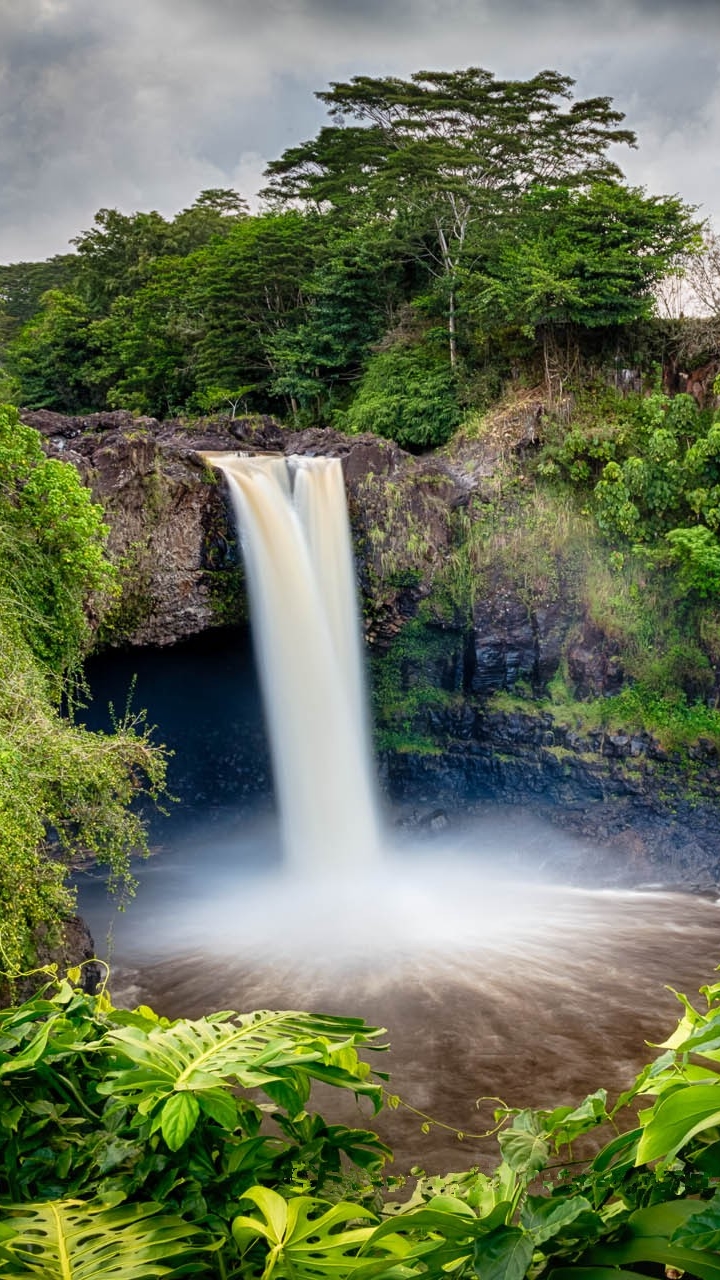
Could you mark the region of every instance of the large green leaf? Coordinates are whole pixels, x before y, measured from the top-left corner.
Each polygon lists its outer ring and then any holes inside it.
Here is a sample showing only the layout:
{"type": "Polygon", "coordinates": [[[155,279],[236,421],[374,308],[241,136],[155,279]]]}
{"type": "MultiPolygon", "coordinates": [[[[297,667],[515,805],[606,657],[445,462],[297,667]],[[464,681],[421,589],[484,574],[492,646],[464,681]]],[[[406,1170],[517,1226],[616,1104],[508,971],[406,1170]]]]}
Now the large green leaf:
{"type": "Polygon", "coordinates": [[[489,1238],[500,1229],[504,1230],[508,1214],[513,1211],[510,1202],[501,1202],[494,1207],[488,1216],[479,1218],[467,1202],[454,1196],[441,1194],[433,1197],[422,1207],[398,1212],[375,1229],[363,1251],[370,1255],[379,1244],[390,1245],[404,1264],[421,1263],[422,1271],[437,1277],[445,1271],[452,1271],[472,1257],[475,1243],[481,1237],[489,1238]]]}
{"type": "Polygon", "coordinates": [[[358,1251],[372,1233],[372,1226],[347,1226],[362,1218],[374,1220],[374,1214],[361,1206],[342,1202],[332,1205],[313,1197],[301,1196],[286,1200],[275,1191],[264,1187],[253,1187],[242,1197],[256,1206],[257,1215],[239,1215],[232,1223],[233,1236],[241,1254],[258,1240],[263,1240],[267,1252],[263,1275],[293,1276],[293,1280],[342,1280],[356,1270],[367,1267],[367,1259],[358,1257],[358,1251]]]}
{"type": "Polygon", "coordinates": [[[54,1022],[60,1016],[56,1014],[40,1025],[35,1035],[18,1052],[0,1052],[0,1077],[15,1073],[28,1071],[37,1063],[45,1051],[50,1033],[54,1022]]]}
{"type": "Polygon", "coordinates": [[[111,1069],[97,1087],[99,1093],[128,1099],[142,1115],[151,1115],[162,1105],[161,1131],[173,1150],[187,1138],[198,1118],[197,1104],[180,1103],[179,1095],[196,1095],[205,1110],[220,1122],[232,1123],[231,1109],[218,1104],[218,1090],[231,1084],[249,1088],[266,1087],[275,1093],[282,1084],[301,1100],[307,1095],[306,1078],[310,1077],[369,1096],[378,1110],[382,1100],[382,1087],[370,1080],[370,1067],[359,1059],[354,1045],[368,1042],[379,1033],[358,1019],[288,1012],[259,1011],[229,1019],[179,1020],[169,1025],[152,1024],[145,1021],[111,1029],[104,1040],[113,1057],[111,1069]]]}
{"type": "Polygon", "coordinates": [[[505,1162],[515,1171],[524,1175],[528,1181],[545,1167],[550,1155],[550,1147],[544,1135],[541,1133],[513,1127],[500,1133],[498,1139],[505,1162]]]}
{"type": "Polygon", "coordinates": [[[200,1110],[198,1102],[192,1094],[186,1093],[176,1093],[168,1098],[164,1104],[160,1113],[161,1128],[163,1136],[170,1150],[177,1151],[182,1145],[193,1130],[198,1119],[200,1110]]]}
{"type": "Polygon", "coordinates": [[[474,1256],[475,1271],[480,1280],[524,1280],[533,1255],[533,1244],[531,1236],[518,1227],[499,1227],[488,1235],[482,1237],[476,1242],[474,1256]]]}
{"type": "Polygon", "coordinates": [[[521,1215],[521,1224],[532,1236],[534,1244],[538,1246],[559,1235],[567,1237],[570,1233],[573,1239],[592,1239],[602,1224],[601,1216],[594,1213],[590,1202],[583,1196],[573,1195],[560,1199],[551,1199],[545,1196],[528,1197],[521,1215]],[[569,1231],[573,1224],[577,1224],[574,1231],[569,1231]]]}
{"type": "Polygon", "coordinates": [[[547,1275],[547,1280],[647,1280],[646,1276],[638,1272],[612,1267],[569,1265],[554,1269],[547,1275]]]}
{"type": "Polygon", "coordinates": [[[656,1159],[669,1160],[696,1134],[720,1124],[720,1076],[717,1084],[700,1084],[681,1087],[658,1101],[648,1121],[638,1144],[636,1164],[640,1165],[656,1159]]]}
{"type": "Polygon", "coordinates": [[[66,1200],[7,1207],[2,1208],[4,1230],[0,1242],[1,1273],[4,1280],[35,1277],[42,1280],[154,1280],[158,1277],[207,1271],[206,1264],[197,1260],[198,1252],[208,1244],[201,1232],[180,1218],[165,1214],[162,1206],[154,1203],[124,1205],[110,1209],[102,1205],[73,1200],[66,1200]]]}
{"type": "Polygon", "coordinates": [[[595,1158],[591,1167],[597,1173],[602,1173],[611,1169],[616,1173],[624,1169],[633,1167],[635,1162],[637,1143],[643,1131],[640,1127],[619,1135],[604,1146],[595,1158]]]}
{"type": "Polygon", "coordinates": [[[698,1250],[704,1250],[720,1254],[720,1190],[715,1193],[713,1199],[701,1205],[698,1211],[689,1216],[673,1233],[671,1239],[672,1243],[698,1250]]]}
{"type": "Polygon", "coordinates": [[[688,1248],[675,1243],[673,1237],[703,1207],[702,1202],[685,1199],[680,1199],[650,1206],[631,1214],[620,1241],[598,1246],[586,1252],[581,1261],[596,1265],[607,1266],[637,1263],[656,1263],[688,1271],[701,1280],[720,1280],[720,1256],[700,1249],[688,1248]]]}

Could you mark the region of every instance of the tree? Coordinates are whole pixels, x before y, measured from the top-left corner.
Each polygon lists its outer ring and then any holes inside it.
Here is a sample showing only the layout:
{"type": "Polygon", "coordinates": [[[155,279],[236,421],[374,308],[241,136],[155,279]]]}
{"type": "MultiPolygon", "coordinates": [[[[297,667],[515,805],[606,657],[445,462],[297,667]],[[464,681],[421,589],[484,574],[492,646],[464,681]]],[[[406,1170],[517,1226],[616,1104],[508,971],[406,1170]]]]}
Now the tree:
{"type": "Polygon", "coordinates": [[[42,296],[52,289],[72,290],[78,267],[78,260],[75,254],[56,255],[41,262],[21,262],[0,266],[0,341],[10,341],[23,325],[33,318],[40,308],[42,296]]]}
{"type": "Polygon", "coordinates": [[[92,314],[86,302],[74,293],[54,289],[43,295],[39,311],[22,329],[6,350],[6,366],[8,373],[19,380],[19,400],[27,407],[52,409],[69,413],[82,413],[103,407],[105,397],[93,373],[93,361],[99,352],[92,326],[92,314]]]}
{"type": "Polygon", "coordinates": [[[399,242],[391,227],[377,217],[356,228],[337,230],[325,220],[325,240],[317,246],[317,264],[304,285],[305,315],[293,329],[282,328],[271,342],[272,359],[277,372],[270,386],[274,392],[288,397],[303,409],[313,406],[317,418],[346,401],[351,387],[361,375],[373,347],[395,322],[397,309],[409,296],[411,285],[399,242]]]}
{"type": "Polygon", "coordinates": [[[628,188],[616,182],[602,182],[583,188],[533,186],[521,199],[514,222],[495,240],[483,270],[467,281],[467,293],[474,295],[472,309],[486,325],[514,325],[542,339],[547,384],[550,390],[549,339],[559,329],[613,327],[651,316],[654,308],[654,289],[681,255],[689,253],[697,241],[698,227],[692,221],[691,210],[675,197],[649,197],[640,189],[628,188]]]}
{"type": "Polygon", "coordinates": [[[184,257],[161,257],[149,267],[145,283],[130,296],[120,296],[113,303],[107,316],[94,322],[91,332],[99,353],[89,374],[97,385],[107,389],[107,401],[113,407],[137,410],[162,418],[182,408],[196,387],[196,347],[205,330],[202,313],[196,313],[190,301],[190,293],[202,259],[198,254],[184,257]]]}
{"type": "Polygon", "coordinates": [[[623,118],[606,97],[572,102],[572,79],[547,70],[526,81],[497,80],[489,71],[473,67],[453,72],[417,72],[407,80],[361,76],[317,94],[338,124],[323,128],[314,140],[288,150],[265,171],[271,180],[264,194],[281,202],[301,200],[318,209],[329,208],[350,222],[365,218],[371,209],[402,224],[414,253],[443,285],[451,366],[457,363],[457,282],[470,229],[492,228],[512,210],[520,194],[538,181],[548,186],[563,182],[577,184],[621,176],[617,166],[606,156],[611,143],[634,144],[634,134],[618,127],[623,118]]]}
{"type": "Polygon", "coordinates": [[[231,410],[231,421],[236,419],[238,408],[242,406],[247,411],[246,397],[255,389],[252,383],[234,388],[226,388],[218,386],[211,386],[195,397],[195,401],[199,408],[207,412],[231,410]]]}
{"type": "Polygon", "coordinates": [[[224,240],[209,245],[197,260],[197,273],[187,297],[192,314],[202,317],[203,331],[196,348],[196,386],[201,394],[207,387],[234,387],[252,383],[257,385],[259,396],[266,395],[279,371],[275,343],[280,333],[293,332],[307,316],[306,284],[316,264],[318,249],[322,242],[322,225],[317,218],[292,211],[280,214],[267,214],[237,221],[224,240]]]}
{"type": "Polygon", "coordinates": [[[233,226],[247,216],[246,202],[232,189],[209,189],[202,192],[191,206],[169,221],[156,211],[123,214],[116,209],[102,208],[95,216],[95,225],[71,241],[77,248],[78,269],[78,287],[94,314],[106,314],[115,298],[132,294],[146,282],[155,262],[163,256],[184,256],[229,233],[233,226]]]}
{"type": "Polygon", "coordinates": [[[78,287],[91,312],[97,316],[105,314],[116,297],[134,292],[144,281],[149,268],[156,258],[169,251],[169,223],[156,211],[126,215],[116,209],[102,208],[95,215],[95,226],[70,241],[76,246],[79,262],[78,287]]]}
{"type": "Polygon", "coordinates": [[[228,235],[235,224],[249,216],[248,203],[233,189],[218,188],[203,190],[192,204],[173,219],[168,237],[169,252],[180,255],[192,253],[214,240],[228,235]]]}
{"type": "Polygon", "coordinates": [[[347,415],[347,424],[352,432],[371,431],[394,440],[403,447],[417,451],[445,443],[459,422],[460,413],[454,376],[446,358],[438,357],[430,342],[409,343],[401,341],[372,355],[347,415]]]}

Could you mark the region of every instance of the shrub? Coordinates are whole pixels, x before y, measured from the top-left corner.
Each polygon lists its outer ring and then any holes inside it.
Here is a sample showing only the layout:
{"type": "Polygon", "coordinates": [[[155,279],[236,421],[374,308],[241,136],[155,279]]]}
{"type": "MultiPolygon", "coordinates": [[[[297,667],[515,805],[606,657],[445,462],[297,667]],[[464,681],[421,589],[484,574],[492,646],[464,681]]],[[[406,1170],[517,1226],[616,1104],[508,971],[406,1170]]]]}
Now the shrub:
{"type": "Polygon", "coordinates": [[[459,422],[461,414],[458,402],[455,378],[448,364],[434,355],[427,346],[398,343],[386,350],[378,352],[370,359],[355,396],[345,416],[346,427],[352,432],[371,431],[393,440],[400,445],[411,450],[419,450],[440,445],[447,441],[459,422]]]}
{"type": "Polygon", "coordinates": [[[134,797],[144,791],[157,798],[164,785],[164,754],[152,747],[141,717],[126,716],[113,735],[93,734],[60,714],[60,703],[74,693],[81,663],[93,635],[87,615],[90,600],[99,611],[115,591],[115,572],[105,553],[106,526],[72,465],[44,458],[37,432],[21,424],[13,409],[0,409],[0,820],[0,944],[9,962],[31,961],[40,930],[52,941],[73,906],[73,896],[64,884],[68,863],[80,850],[110,864],[113,878],[129,886],[128,855],[145,848],[145,832],[140,816],[129,807],[134,797]]]}
{"type": "Polygon", "coordinates": [[[373,1193],[387,1150],[372,1131],[332,1125],[308,1109],[316,1080],[369,1096],[378,1108],[384,1093],[357,1048],[373,1048],[378,1031],[357,1019],[289,1012],[224,1013],[170,1022],[144,1007],[130,1013],[113,1009],[105,995],[89,998],[64,981],[56,991],[0,1014],[0,1124],[6,1136],[0,1158],[0,1261],[3,1277],[66,1275],[153,1280],[163,1274],[315,1280],[435,1280],[492,1277],[576,1280],[604,1277],[668,1274],[672,1267],[704,1280],[717,1280],[720,1233],[720,983],[703,988],[708,1010],[697,1010],[682,996],[683,1016],[676,1030],[610,1111],[602,1088],[580,1102],[534,1110],[500,1107],[494,1115],[501,1159],[491,1175],[474,1169],[429,1179],[421,1175],[410,1199],[381,1206],[373,1193]],[[573,1144],[585,1134],[612,1125],[610,1138],[589,1163],[573,1159],[573,1144]],[[624,1107],[646,1103],[628,1129],[617,1123],[624,1107]]]}

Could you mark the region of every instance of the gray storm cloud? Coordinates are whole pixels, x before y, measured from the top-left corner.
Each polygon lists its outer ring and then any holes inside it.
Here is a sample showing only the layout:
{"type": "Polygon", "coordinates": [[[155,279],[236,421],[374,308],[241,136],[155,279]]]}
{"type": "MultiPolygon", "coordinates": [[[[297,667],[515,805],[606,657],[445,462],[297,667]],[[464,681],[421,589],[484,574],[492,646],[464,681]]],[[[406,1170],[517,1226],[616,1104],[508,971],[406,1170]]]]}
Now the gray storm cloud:
{"type": "Polygon", "coordinates": [[[98,207],[158,208],[167,215],[188,204],[203,186],[235,185],[249,197],[261,186],[263,165],[291,145],[313,135],[326,116],[312,94],[331,81],[365,73],[407,75],[418,68],[485,66],[502,76],[524,77],[550,66],[576,78],[578,95],[610,94],[639,134],[640,150],[619,157],[630,179],[658,192],[677,192],[710,212],[720,212],[720,167],[715,157],[720,126],[720,7],[716,0],[691,0],[680,6],[667,0],[597,0],[591,5],[569,0],[263,0],[89,0],[0,0],[0,259],[6,261],[63,251],[70,237],[90,225],[98,207]]]}

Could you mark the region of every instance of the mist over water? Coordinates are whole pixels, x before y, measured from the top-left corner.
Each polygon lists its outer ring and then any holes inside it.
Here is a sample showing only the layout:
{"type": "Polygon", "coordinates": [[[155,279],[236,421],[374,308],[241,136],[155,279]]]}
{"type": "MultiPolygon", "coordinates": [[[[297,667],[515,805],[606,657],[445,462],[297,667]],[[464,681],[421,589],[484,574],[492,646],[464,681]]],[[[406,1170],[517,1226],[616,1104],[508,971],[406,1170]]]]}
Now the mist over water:
{"type": "MultiPolygon", "coordinates": [[[[304,877],[283,871],[279,859],[280,830],[270,816],[197,822],[191,834],[140,867],[140,891],[125,913],[113,915],[100,880],[85,883],[81,901],[102,955],[110,951],[113,997],[124,1005],[146,1002],[168,1016],[197,1016],[218,1008],[294,1008],[361,1016],[388,1029],[390,1053],[377,1055],[377,1068],[391,1071],[390,1087],[414,1107],[472,1134],[487,1127],[489,1104],[478,1112],[475,1099],[493,1094],[516,1106],[578,1101],[600,1085],[617,1094],[655,1053],[644,1042],[663,1040],[679,1015],[665,984],[693,994],[719,962],[720,910],[714,902],[666,891],[592,887],[587,874],[617,876],[612,852],[576,839],[519,810],[490,810],[461,829],[419,842],[407,837],[381,868],[365,876],[304,877]]],[[[495,1159],[494,1143],[464,1142],[438,1128],[425,1136],[414,1113],[400,1109],[372,1121],[395,1149],[398,1171],[417,1163],[437,1172],[495,1159]]],[[[315,1104],[337,1121],[365,1124],[371,1119],[361,1105],[328,1093],[315,1104]]]]}
{"type": "MultiPolygon", "coordinates": [[[[112,970],[111,991],[118,1004],[149,1003],[166,1016],[197,1016],[218,1008],[292,1008],[355,1015],[387,1028],[391,1050],[376,1061],[408,1104],[471,1135],[488,1127],[492,1104],[478,1111],[474,1100],[491,1095],[519,1107],[575,1102],[600,1085],[618,1093],[653,1052],[643,1041],[664,1039],[679,1014],[665,984],[693,994],[720,961],[720,908],[713,902],[633,882],[633,868],[616,849],[568,835],[526,811],[487,806],[432,835],[394,829],[388,814],[381,842],[366,734],[363,687],[340,468],[274,460],[266,466],[239,464],[252,601],[281,820],[272,807],[268,757],[254,672],[236,634],[165,652],[113,657],[89,676],[99,695],[87,723],[102,728],[102,698],[122,705],[132,666],[138,667],[137,698],[175,753],[169,782],[182,801],[169,819],[156,819],[151,830],[159,851],[138,869],[139,893],[122,915],[108,901],[102,876],[89,872],[80,878],[80,908],[112,970]],[[271,586],[271,602],[259,592],[259,578],[271,586]],[[278,572],[286,554],[293,570],[278,572]]],[[[401,1108],[372,1121],[395,1148],[399,1170],[419,1163],[431,1172],[495,1161],[496,1147],[471,1139],[463,1144],[436,1126],[425,1136],[415,1113],[401,1108]]],[[[329,1093],[316,1104],[332,1118],[365,1125],[368,1115],[329,1093]]]]}

